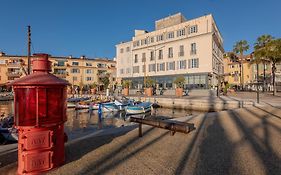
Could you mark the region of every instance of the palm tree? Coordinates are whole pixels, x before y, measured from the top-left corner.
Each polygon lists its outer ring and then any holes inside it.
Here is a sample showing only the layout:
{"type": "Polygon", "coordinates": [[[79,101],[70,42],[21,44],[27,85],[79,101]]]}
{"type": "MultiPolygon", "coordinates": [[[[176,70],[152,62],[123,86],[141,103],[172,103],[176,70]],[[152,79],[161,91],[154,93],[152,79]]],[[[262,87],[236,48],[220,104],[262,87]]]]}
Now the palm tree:
{"type": "Polygon", "coordinates": [[[273,91],[273,95],[277,94],[276,93],[275,72],[276,74],[276,63],[281,62],[281,38],[273,40],[266,44],[266,46],[261,50],[264,50],[265,53],[267,58],[268,58],[272,65],[272,75],[273,91]]]}
{"type": "Polygon", "coordinates": [[[237,54],[239,54],[237,61],[239,62],[240,72],[240,88],[241,86],[243,90],[244,83],[244,79],[243,66],[244,56],[244,52],[248,50],[249,48],[248,42],[245,40],[241,40],[237,42],[236,43],[233,47],[233,52],[237,54]]]}
{"type": "MultiPolygon", "coordinates": [[[[258,64],[262,63],[263,65],[263,92],[265,91],[266,81],[265,82],[266,78],[266,64],[270,62],[269,61],[266,57],[264,52],[260,52],[256,54],[253,55],[255,55],[255,59],[258,59],[257,63],[258,62],[259,62],[258,64]]],[[[263,35],[259,37],[258,37],[254,47],[255,51],[255,52],[260,49],[265,47],[267,43],[270,43],[268,42],[272,41],[273,37],[270,35],[263,35]]]]}

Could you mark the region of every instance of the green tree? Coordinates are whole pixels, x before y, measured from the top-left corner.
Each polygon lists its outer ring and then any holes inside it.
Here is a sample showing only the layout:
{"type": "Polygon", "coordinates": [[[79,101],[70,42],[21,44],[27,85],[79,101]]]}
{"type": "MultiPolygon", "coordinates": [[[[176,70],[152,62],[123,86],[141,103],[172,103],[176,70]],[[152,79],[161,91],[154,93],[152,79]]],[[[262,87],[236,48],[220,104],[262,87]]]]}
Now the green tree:
{"type": "Polygon", "coordinates": [[[110,83],[109,76],[107,75],[101,78],[101,82],[103,83],[104,87],[104,89],[107,89],[110,83]]]}
{"type": "Polygon", "coordinates": [[[264,52],[266,57],[268,58],[272,65],[272,77],[273,91],[273,95],[277,94],[276,93],[276,84],[275,80],[276,74],[276,64],[280,62],[281,62],[281,38],[273,40],[269,42],[265,45],[265,47],[259,52],[264,52]]]}
{"type": "Polygon", "coordinates": [[[236,43],[233,47],[233,52],[239,55],[236,57],[238,58],[237,61],[239,63],[240,71],[240,85],[242,88],[243,90],[244,84],[244,77],[243,66],[244,56],[244,52],[246,52],[249,48],[248,42],[245,40],[241,40],[237,42],[236,43]]]}
{"type": "Polygon", "coordinates": [[[156,83],[157,82],[153,79],[149,77],[147,77],[146,80],[145,87],[150,88],[148,87],[153,87],[156,83]]]}
{"type": "Polygon", "coordinates": [[[175,85],[176,83],[177,88],[183,88],[186,80],[184,76],[178,76],[174,81],[175,85]]]}
{"type": "Polygon", "coordinates": [[[260,49],[265,47],[267,43],[268,43],[273,40],[273,37],[270,35],[263,35],[259,37],[258,37],[256,42],[254,46],[254,54],[255,58],[253,62],[253,63],[260,64],[262,63],[263,65],[263,91],[265,91],[266,81],[266,64],[270,62],[266,56],[266,54],[263,49],[263,51],[259,51],[260,49]]]}

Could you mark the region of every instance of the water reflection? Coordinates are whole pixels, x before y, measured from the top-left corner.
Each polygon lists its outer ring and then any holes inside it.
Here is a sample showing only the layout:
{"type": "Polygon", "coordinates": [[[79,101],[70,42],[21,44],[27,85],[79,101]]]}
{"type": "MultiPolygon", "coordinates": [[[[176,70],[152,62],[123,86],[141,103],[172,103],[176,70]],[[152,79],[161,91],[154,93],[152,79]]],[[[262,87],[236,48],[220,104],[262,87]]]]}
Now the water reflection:
{"type": "MultiPolygon", "coordinates": [[[[97,110],[89,112],[87,109],[83,110],[67,109],[67,117],[68,119],[65,124],[65,130],[70,140],[85,135],[89,134],[101,129],[105,129],[110,128],[128,126],[133,124],[129,122],[129,118],[124,111],[120,112],[108,113],[102,113],[101,117],[98,116],[97,110]]],[[[145,115],[148,117],[150,116],[155,117],[163,116],[166,118],[173,118],[182,117],[196,113],[187,110],[183,110],[169,109],[159,108],[151,111],[152,112],[145,115]]],[[[5,115],[12,114],[14,113],[13,102],[9,101],[10,102],[0,102],[0,113],[5,113],[5,115]]]]}

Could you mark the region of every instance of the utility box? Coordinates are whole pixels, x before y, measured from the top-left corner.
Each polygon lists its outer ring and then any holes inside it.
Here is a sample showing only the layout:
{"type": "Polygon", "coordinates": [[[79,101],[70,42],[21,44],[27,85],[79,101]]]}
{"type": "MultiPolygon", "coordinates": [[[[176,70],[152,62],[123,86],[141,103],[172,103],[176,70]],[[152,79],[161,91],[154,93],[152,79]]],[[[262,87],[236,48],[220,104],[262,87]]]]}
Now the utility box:
{"type": "Polygon", "coordinates": [[[66,113],[67,105],[67,86],[69,83],[65,80],[59,78],[49,73],[51,70],[51,63],[48,59],[48,54],[35,54],[32,61],[33,69],[33,73],[10,83],[14,91],[14,103],[15,111],[14,122],[19,134],[18,149],[18,174],[38,174],[64,164],[64,144],[65,140],[64,127],[64,123],[67,119],[66,113]]]}

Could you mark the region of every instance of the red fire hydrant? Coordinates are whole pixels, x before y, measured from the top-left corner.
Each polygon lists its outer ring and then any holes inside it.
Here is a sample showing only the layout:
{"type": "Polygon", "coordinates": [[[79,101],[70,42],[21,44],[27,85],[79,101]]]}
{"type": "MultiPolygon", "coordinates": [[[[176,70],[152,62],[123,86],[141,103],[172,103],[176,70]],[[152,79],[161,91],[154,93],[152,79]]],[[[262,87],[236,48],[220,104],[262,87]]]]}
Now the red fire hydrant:
{"type": "Polygon", "coordinates": [[[59,166],[64,163],[64,144],[65,140],[64,133],[64,123],[67,119],[66,115],[67,103],[66,101],[67,97],[67,88],[68,82],[49,73],[51,69],[51,63],[48,59],[48,54],[35,54],[32,62],[33,73],[24,77],[11,82],[14,92],[14,121],[18,131],[18,174],[39,174],[43,172],[59,166]]]}

